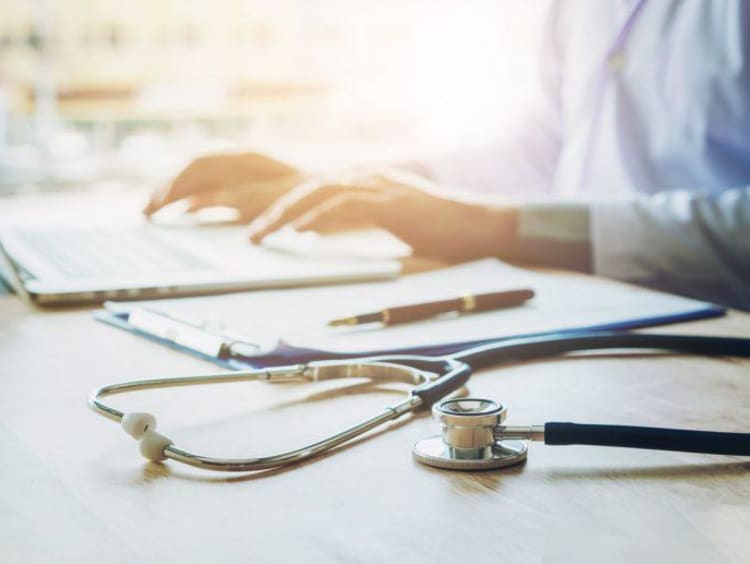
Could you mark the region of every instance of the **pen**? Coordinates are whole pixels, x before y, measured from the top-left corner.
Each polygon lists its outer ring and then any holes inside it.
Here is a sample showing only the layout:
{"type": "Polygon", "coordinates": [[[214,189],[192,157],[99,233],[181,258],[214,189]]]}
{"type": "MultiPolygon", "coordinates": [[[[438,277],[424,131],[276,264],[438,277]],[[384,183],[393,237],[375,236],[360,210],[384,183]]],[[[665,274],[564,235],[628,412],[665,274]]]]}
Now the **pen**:
{"type": "Polygon", "coordinates": [[[376,322],[388,325],[411,322],[428,318],[447,313],[460,313],[486,311],[519,305],[535,296],[534,290],[526,288],[511,290],[478,294],[469,294],[464,296],[442,300],[393,307],[374,312],[360,314],[349,317],[335,319],[329,322],[329,326],[350,326],[376,322]]]}

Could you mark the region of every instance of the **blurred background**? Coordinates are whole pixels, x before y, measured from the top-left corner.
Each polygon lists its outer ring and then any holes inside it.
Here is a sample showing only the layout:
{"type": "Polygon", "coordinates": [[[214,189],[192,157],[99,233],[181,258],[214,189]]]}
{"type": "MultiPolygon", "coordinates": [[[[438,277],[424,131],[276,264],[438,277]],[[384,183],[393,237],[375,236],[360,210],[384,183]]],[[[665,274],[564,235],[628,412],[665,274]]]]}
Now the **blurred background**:
{"type": "Polygon", "coordinates": [[[224,151],[263,150],[309,167],[321,168],[446,150],[497,134],[538,90],[538,53],[545,2],[471,0],[464,2],[441,0],[128,0],[0,0],[0,194],[21,194],[68,189],[98,182],[141,185],[162,182],[199,154],[224,151]]]}

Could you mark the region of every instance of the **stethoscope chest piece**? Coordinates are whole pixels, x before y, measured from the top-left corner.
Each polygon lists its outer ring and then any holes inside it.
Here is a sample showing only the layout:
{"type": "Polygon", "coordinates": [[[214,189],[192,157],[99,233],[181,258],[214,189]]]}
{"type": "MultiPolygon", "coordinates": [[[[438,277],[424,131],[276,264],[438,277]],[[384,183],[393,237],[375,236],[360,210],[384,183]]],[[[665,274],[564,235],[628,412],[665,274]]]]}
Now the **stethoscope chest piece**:
{"type": "Polygon", "coordinates": [[[442,435],[426,438],[415,443],[412,449],[413,458],[422,464],[443,469],[460,470],[476,470],[495,469],[515,465],[526,460],[528,448],[526,442],[514,440],[497,440],[495,429],[504,422],[507,412],[505,406],[491,400],[472,398],[448,399],[433,406],[433,416],[442,426],[442,435]]]}

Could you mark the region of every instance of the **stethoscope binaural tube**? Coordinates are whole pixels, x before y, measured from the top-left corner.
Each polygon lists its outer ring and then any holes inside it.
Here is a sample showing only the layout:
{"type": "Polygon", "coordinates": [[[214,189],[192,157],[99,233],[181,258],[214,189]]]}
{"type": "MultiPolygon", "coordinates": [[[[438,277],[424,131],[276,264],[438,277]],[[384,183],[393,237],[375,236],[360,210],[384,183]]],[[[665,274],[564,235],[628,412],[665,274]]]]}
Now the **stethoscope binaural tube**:
{"type": "Polygon", "coordinates": [[[346,360],[326,360],[286,366],[173,378],[157,378],[106,385],[94,390],[89,397],[89,405],[98,414],[120,424],[124,431],[138,441],[141,454],[147,459],[156,462],[169,459],[202,469],[232,472],[245,472],[263,470],[285,466],[304,461],[336,447],[388,422],[420,409],[428,409],[436,402],[465,384],[472,372],[468,364],[447,357],[393,356],[387,360],[383,357],[346,360]],[[346,378],[363,378],[375,383],[403,382],[413,386],[405,398],[374,413],[357,423],[320,440],[294,449],[262,456],[247,456],[228,458],[217,458],[191,452],[175,446],[170,438],[157,430],[157,420],[153,414],[138,412],[125,413],[103,402],[107,396],[144,390],[185,386],[260,381],[271,383],[302,381],[310,382],[346,378]]]}

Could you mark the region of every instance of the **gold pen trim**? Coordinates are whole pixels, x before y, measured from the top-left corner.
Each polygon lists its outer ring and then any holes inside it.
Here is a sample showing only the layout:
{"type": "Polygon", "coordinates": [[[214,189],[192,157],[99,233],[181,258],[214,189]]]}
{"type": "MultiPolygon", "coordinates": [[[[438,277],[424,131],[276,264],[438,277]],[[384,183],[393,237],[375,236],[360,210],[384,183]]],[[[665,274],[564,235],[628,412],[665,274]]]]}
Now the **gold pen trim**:
{"type": "Polygon", "coordinates": [[[348,318],[343,318],[330,321],[327,325],[335,327],[338,326],[350,326],[357,325],[359,321],[357,317],[346,317],[348,318]]]}
{"type": "Polygon", "coordinates": [[[477,305],[476,296],[469,294],[462,296],[461,301],[462,305],[461,310],[463,312],[470,312],[476,309],[477,305]]]}

